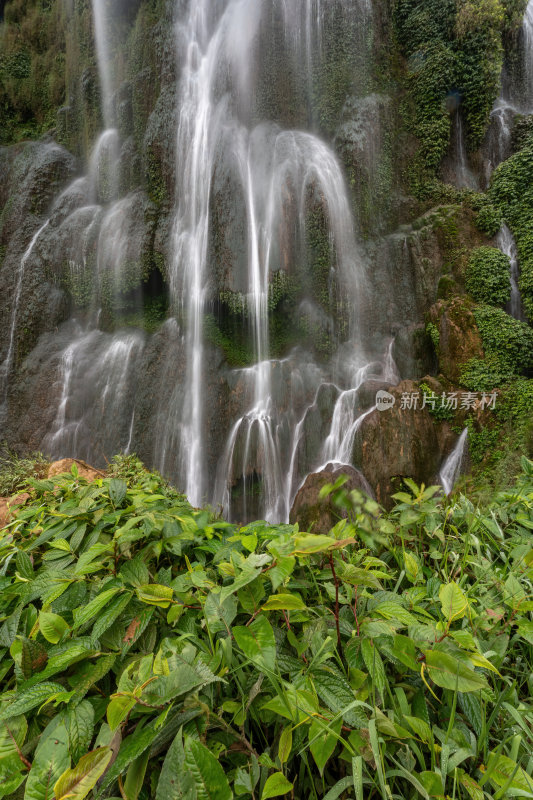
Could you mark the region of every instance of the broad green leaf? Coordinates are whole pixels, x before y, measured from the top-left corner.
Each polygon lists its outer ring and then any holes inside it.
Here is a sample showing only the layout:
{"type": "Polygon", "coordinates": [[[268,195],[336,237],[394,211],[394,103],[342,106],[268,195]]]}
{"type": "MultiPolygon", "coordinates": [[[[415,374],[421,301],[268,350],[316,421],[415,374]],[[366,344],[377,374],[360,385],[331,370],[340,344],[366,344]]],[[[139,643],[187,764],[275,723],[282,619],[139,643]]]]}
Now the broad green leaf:
{"type": "Polygon", "coordinates": [[[68,747],[68,736],[66,728],[59,717],[55,717],[44,730],[40,737],[38,746],[34,755],[31,769],[26,782],[24,800],[53,800],[55,783],[59,777],[70,765],[70,757],[68,747]]]}
{"type": "Polygon", "coordinates": [[[95,785],[106,769],[114,753],[110,748],[102,747],[88,753],[82,757],[74,768],[66,770],[56,782],[54,789],[56,800],[66,800],[70,798],[74,800],[83,800],[95,785]]]}
{"type": "Polygon", "coordinates": [[[199,800],[232,800],[233,794],[229,786],[228,780],[221,765],[212,753],[200,742],[190,738],[186,738],[185,745],[185,762],[188,769],[193,776],[196,788],[196,795],[199,800]]]}
{"type": "Polygon", "coordinates": [[[295,536],[293,541],[294,547],[293,552],[295,555],[304,556],[327,551],[336,544],[336,540],[332,537],[324,535],[307,534],[299,536],[295,536]]]}
{"type": "Polygon", "coordinates": [[[506,787],[507,791],[520,797],[520,790],[533,795],[533,777],[529,776],[526,771],[510,758],[502,754],[490,753],[487,765],[487,772],[490,776],[490,780],[495,787],[500,788],[506,787]]]}
{"type": "Polygon", "coordinates": [[[146,584],[137,588],[136,591],[139,600],[147,604],[163,608],[168,608],[172,601],[174,592],[172,588],[158,584],[146,584]]]}
{"type": "Polygon", "coordinates": [[[375,644],[371,640],[364,638],[361,643],[361,650],[366,668],[379,693],[383,693],[387,683],[384,666],[379,652],[375,644]]]}
{"type": "Polygon", "coordinates": [[[455,690],[462,692],[471,692],[486,688],[487,684],[485,677],[467,666],[464,662],[459,660],[453,656],[440,650],[430,650],[425,652],[427,666],[430,678],[436,685],[446,689],[455,690]]]}
{"type": "Polygon", "coordinates": [[[332,755],[337,745],[343,719],[339,719],[337,722],[328,724],[326,720],[318,720],[313,722],[310,726],[308,735],[310,748],[311,753],[321,775],[323,775],[324,769],[328,761],[332,755]]]}
{"type": "Polygon", "coordinates": [[[223,604],[227,598],[252,582],[261,574],[262,568],[253,561],[251,562],[245,561],[242,569],[231,584],[223,587],[220,593],[220,603],[223,604]]]}
{"type": "Polygon", "coordinates": [[[450,622],[460,619],[465,616],[468,606],[468,601],[464,593],[457,583],[451,582],[440,587],[439,594],[439,599],[441,603],[442,612],[446,619],[450,622]]]}
{"type": "Polygon", "coordinates": [[[120,587],[115,587],[102,592],[86,605],[74,610],[73,614],[74,618],[74,627],[78,628],[93,619],[97,620],[97,616],[107,604],[109,600],[115,596],[120,591],[120,587]]]}
{"type": "Polygon", "coordinates": [[[21,715],[6,722],[0,723],[0,766],[6,761],[14,756],[22,768],[22,762],[19,761],[17,746],[20,748],[24,743],[28,727],[25,717],[21,715]]]}
{"type": "Polygon", "coordinates": [[[249,660],[261,667],[265,667],[272,672],[275,668],[276,652],[276,644],[274,634],[271,626],[266,617],[259,615],[253,623],[247,627],[234,627],[232,631],[238,645],[249,660]]]}
{"type": "Polygon", "coordinates": [[[0,721],[16,717],[40,706],[56,694],[64,691],[64,687],[60,684],[45,681],[22,692],[14,697],[14,699],[5,705],[0,712],[0,721]]]}
{"type": "Polygon", "coordinates": [[[182,738],[182,731],[180,730],[174,739],[165,758],[157,786],[155,800],[196,800],[196,789],[193,776],[188,770],[185,763],[185,755],[182,738]]]}
{"type": "Polygon", "coordinates": [[[113,732],[118,727],[136,705],[136,701],[135,697],[129,696],[114,696],[111,700],[107,708],[107,720],[110,728],[113,732]]]}
{"type": "Polygon", "coordinates": [[[284,610],[288,611],[293,610],[303,610],[307,607],[299,596],[292,594],[280,594],[271,595],[262,607],[262,611],[277,610],[284,610]]]}
{"type": "Polygon", "coordinates": [[[56,645],[70,629],[69,626],[62,617],[51,612],[46,612],[41,610],[39,614],[39,628],[44,638],[49,642],[56,645]]]}
{"type": "Polygon", "coordinates": [[[287,762],[290,756],[292,749],[293,736],[292,731],[292,726],[288,725],[282,730],[279,741],[278,750],[278,757],[282,765],[287,762]]]}
{"type": "Polygon", "coordinates": [[[406,575],[408,579],[411,583],[416,583],[417,580],[420,574],[420,565],[418,559],[411,553],[405,550],[404,555],[404,567],[406,575]]]}
{"type": "Polygon", "coordinates": [[[124,783],[124,793],[128,800],[137,800],[143,786],[150,755],[150,750],[146,749],[144,753],[140,755],[137,759],[130,764],[124,783]]]}
{"type": "Polygon", "coordinates": [[[293,783],[289,782],[287,778],[281,772],[277,772],[269,777],[266,782],[261,796],[261,800],[268,800],[268,798],[278,797],[289,793],[293,787],[293,783]]]}

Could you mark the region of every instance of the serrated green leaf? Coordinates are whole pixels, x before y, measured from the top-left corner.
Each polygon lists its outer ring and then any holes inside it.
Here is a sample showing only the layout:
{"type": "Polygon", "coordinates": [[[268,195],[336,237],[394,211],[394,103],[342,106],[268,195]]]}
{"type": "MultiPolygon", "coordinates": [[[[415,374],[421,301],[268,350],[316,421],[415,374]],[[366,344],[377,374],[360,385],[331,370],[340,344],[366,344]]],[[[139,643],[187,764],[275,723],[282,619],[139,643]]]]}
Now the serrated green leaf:
{"type": "Polygon", "coordinates": [[[276,644],[274,634],[271,626],[266,617],[259,615],[253,623],[247,627],[243,627],[237,626],[232,629],[233,634],[238,645],[248,659],[260,667],[265,667],[272,672],[275,668],[276,654],[276,644]]]}
{"type": "Polygon", "coordinates": [[[115,508],[119,507],[122,503],[126,495],[127,491],[127,484],[122,480],[117,478],[113,478],[110,482],[109,487],[109,496],[115,508]]]}
{"type": "Polygon", "coordinates": [[[73,762],[77,763],[82,756],[88,751],[93,737],[95,714],[93,706],[88,700],[84,700],[74,708],[68,708],[64,718],[69,740],[69,749],[73,762]]]}
{"type": "Polygon", "coordinates": [[[54,785],[59,776],[70,766],[70,757],[68,747],[68,735],[65,727],[60,718],[56,717],[49,724],[42,733],[34,756],[32,765],[25,788],[24,800],[54,800],[54,785]]]}
{"type": "Polygon", "coordinates": [[[111,602],[99,615],[91,631],[91,636],[93,640],[98,640],[111,626],[126,609],[132,598],[131,592],[125,592],[111,601],[111,602]]]}
{"type": "Polygon", "coordinates": [[[193,776],[187,769],[185,762],[185,753],[182,738],[182,731],[180,730],[174,739],[168,751],[164,761],[157,787],[155,800],[196,800],[196,789],[193,776]]]}
{"type": "Polygon", "coordinates": [[[0,721],[7,720],[25,713],[41,705],[53,696],[59,692],[63,692],[64,688],[61,684],[49,682],[43,682],[24,691],[13,698],[0,712],[0,721]]]}
{"type": "Polygon", "coordinates": [[[217,759],[202,743],[191,738],[186,738],[184,750],[186,766],[192,775],[194,780],[198,800],[232,800],[233,796],[225,773],[217,759]]]}
{"type": "Polygon", "coordinates": [[[120,587],[114,587],[100,593],[91,601],[86,605],[74,610],[73,614],[74,618],[74,628],[79,628],[97,616],[113,597],[120,591],[120,587]]]}

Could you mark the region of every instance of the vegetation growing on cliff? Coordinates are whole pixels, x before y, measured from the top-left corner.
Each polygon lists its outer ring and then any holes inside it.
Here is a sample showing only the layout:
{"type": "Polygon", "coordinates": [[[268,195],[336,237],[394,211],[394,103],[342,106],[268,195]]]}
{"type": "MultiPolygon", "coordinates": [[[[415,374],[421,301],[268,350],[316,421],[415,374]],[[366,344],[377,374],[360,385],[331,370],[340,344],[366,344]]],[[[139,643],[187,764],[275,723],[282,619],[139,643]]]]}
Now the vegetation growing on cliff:
{"type": "Polygon", "coordinates": [[[240,529],[197,509],[130,457],[115,464],[112,476],[88,485],[74,473],[49,481],[30,480],[32,499],[0,536],[0,775],[0,796],[38,799],[67,797],[172,798],[338,798],[438,797],[475,798],[527,797],[533,790],[530,774],[533,714],[531,703],[531,603],[533,464],[523,459],[523,472],[511,491],[493,497],[485,508],[477,508],[463,495],[449,502],[412,482],[396,498],[397,506],[387,515],[360,494],[331,486],[337,505],[349,514],[326,537],[298,531],[297,527],[256,522],[240,529]]]}

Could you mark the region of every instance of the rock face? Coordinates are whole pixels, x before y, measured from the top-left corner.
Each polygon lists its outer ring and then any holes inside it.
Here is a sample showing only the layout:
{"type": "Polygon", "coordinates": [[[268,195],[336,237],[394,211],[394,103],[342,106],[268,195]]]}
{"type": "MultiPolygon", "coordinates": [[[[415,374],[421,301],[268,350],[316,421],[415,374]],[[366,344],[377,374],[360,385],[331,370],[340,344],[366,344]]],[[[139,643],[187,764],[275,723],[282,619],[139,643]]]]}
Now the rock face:
{"type": "Polygon", "coordinates": [[[377,501],[386,506],[391,505],[390,494],[400,487],[394,484],[394,478],[410,477],[418,483],[430,483],[435,480],[444,457],[451,449],[456,437],[447,423],[436,425],[427,409],[412,409],[401,409],[401,398],[403,393],[415,393],[419,391],[417,384],[411,381],[403,381],[396,387],[388,388],[396,402],[392,407],[382,412],[375,410],[364,419],[354,443],[354,463],[358,464],[375,492],[377,501]]]}
{"type": "Polygon", "coordinates": [[[0,498],[0,530],[10,523],[19,507],[23,505],[29,499],[30,495],[27,493],[22,493],[14,497],[8,498],[0,498]]]}
{"type": "Polygon", "coordinates": [[[316,534],[327,534],[338,521],[340,517],[345,516],[340,510],[335,508],[329,499],[319,499],[319,493],[323,486],[329,483],[334,483],[339,477],[344,475],[349,478],[344,487],[349,491],[357,489],[373,497],[372,490],[364,475],[358,470],[350,466],[328,464],[323,471],[310,474],[296,495],[290,514],[290,522],[299,524],[301,530],[311,530],[316,534]]]}
{"type": "Polygon", "coordinates": [[[79,477],[91,482],[98,478],[104,476],[103,472],[92,467],[80,460],[67,458],[55,462],[50,465],[47,477],[50,478],[66,473],[70,473],[73,465],[77,468],[79,477]]]}
{"type": "Polygon", "coordinates": [[[484,354],[480,334],[476,325],[475,318],[465,298],[456,298],[451,301],[439,301],[430,309],[429,316],[431,321],[438,331],[438,344],[437,349],[440,370],[445,377],[453,383],[458,383],[460,379],[461,367],[472,358],[483,358],[484,354]]]}

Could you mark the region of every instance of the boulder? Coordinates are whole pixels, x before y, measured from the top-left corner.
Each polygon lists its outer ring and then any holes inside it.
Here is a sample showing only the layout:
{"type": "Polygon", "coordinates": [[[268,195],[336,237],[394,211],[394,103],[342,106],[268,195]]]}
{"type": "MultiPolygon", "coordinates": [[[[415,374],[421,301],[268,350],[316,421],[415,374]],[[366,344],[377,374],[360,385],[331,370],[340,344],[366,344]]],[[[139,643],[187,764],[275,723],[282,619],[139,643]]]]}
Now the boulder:
{"type": "Polygon", "coordinates": [[[25,504],[30,497],[29,493],[21,493],[21,494],[8,498],[0,498],[0,530],[2,529],[11,522],[19,507],[25,504]]]}
{"type": "Polygon", "coordinates": [[[319,499],[319,495],[323,486],[329,483],[333,483],[342,475],[348,476],[348,480],[345,484],[345,488],[349,491],[356,489],[364,492],[373,498],[372,490],[363,473],[349,465],[328,464],[321,472],[309,474],[296,495],[290,514],[290,524],[298,523],[301,530],[310,530],[316,534],[326,534],[331,530],[341,517],[346,516],[342,511],[334,506],[329,498],[319,499]]]}
{"type": "MultiPolygon", "coordinates": [[[[375,492],[378,502],[386,506],[391,506],[390,495],[401,487],[393,479],[409,477],[418,483],[430,484],[435,481],[444,457],[451,449],[457,438],[448,423],[437,424],[427,409],[417,408],[401,408],[402,393],[410,394],[420,392],[419,385],[411,381],[403,381],[396,387],[389,387],[389,393],[395,398],[395,403],[383,411],[375,410],[365,417],[356,436],[353,454],[354,463],[358,464],[375,492]]],[[[428,378],[427,383],[436,394],[442,390],[437,382],[428,378]]]]}
{"type": "Polygon", "coordinates": [[[49,468],[47,477],[50,478],[66,473],[70,473],[73,465],[76,465],[79,477],[91,482],[100,477],[104,477],[105,473],[88,465],[83,461],[76,459],[67,458],[52,463],[49,468]]]}

